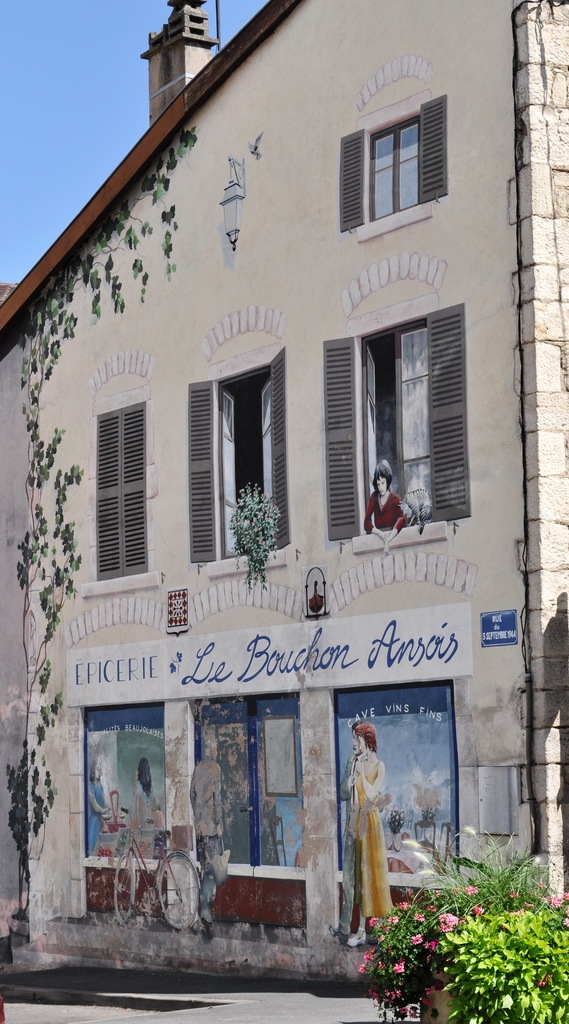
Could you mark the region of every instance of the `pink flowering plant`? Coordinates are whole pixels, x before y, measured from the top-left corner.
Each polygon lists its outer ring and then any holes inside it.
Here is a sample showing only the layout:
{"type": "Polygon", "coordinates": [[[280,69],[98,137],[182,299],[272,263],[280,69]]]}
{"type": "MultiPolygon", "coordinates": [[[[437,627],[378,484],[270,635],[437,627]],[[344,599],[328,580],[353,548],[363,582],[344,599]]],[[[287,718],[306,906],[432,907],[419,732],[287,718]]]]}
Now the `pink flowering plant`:
{"type": "Polygon", "coordinates": [[[377,944],[366,952],[360,970],[367,983],[367,994],[376,1001],[380,1021],[418,1019],[435,1020],[438,1015],[436,991],[444,988],[450,996],[450,1020],[479,1024],[538,1024],[566,1020],[569,1001],[569,893],[558,897],[549,894],[543,868],[528,854],[514,851],[512,840],[501,843],[485,836],[483,855],[476,859],[462,855],[435,862],[424,875],[425,886],[394,909],[391,915],[375,923],[373,931],[377,944]]]}
{"type": "Polygon", "coordinates": [[[447,929],[452,929],[459,919],[451,913],[440,913],[432,901],[433,893],[421,891],[409,900],[398,905],[390,916],[375,922],[373,933],[377,943],[364,954],[364,961],[359,969],[367,983],[367,995],[376,1001],[380,1021],[401,1020],[420,1016],[417,1007],[437,987],[443,988],[442,982],[435,980],[435,975],[445,964],[440,948],[440,942],[447,929]]]}

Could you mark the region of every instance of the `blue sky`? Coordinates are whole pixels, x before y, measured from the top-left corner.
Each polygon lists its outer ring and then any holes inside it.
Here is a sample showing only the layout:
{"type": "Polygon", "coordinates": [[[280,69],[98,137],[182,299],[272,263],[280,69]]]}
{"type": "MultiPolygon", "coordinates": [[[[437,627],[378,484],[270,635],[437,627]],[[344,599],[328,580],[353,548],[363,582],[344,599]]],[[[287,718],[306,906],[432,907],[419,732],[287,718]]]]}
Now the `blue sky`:
{"type": "MultiPolygon", "coordinates": [[[[41,0],[31,3],[5,0],[0,5],[0,37],[2,44],[0,63],[0,282],[19,282],[67,226],[148,127],[148,64],[139,57],[147,48],[149,31],[158,31],[172,12],[165,0],[100,0],[94,5],[81,0],[41,0]]],[[[222,43],[226,43],[264,4],[264,0],[221,0],[222,43]]],[[[209,13],[211,35],[215,34],[215,0],[208,0],[205,9],[209,13]]]]}

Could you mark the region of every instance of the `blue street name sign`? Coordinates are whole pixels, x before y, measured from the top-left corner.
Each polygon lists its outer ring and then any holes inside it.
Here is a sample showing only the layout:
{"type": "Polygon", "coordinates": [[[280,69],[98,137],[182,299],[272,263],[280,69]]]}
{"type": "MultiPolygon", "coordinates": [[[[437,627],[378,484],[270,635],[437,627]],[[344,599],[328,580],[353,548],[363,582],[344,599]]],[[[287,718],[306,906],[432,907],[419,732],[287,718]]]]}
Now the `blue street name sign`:
{"type": "Polygon", "coordinates": [[[516,645],[518,641],[517,614],[515,610],[507,610],[485,613],[481,613],[481,647],[497,647],[509,645],[516,645]]]}

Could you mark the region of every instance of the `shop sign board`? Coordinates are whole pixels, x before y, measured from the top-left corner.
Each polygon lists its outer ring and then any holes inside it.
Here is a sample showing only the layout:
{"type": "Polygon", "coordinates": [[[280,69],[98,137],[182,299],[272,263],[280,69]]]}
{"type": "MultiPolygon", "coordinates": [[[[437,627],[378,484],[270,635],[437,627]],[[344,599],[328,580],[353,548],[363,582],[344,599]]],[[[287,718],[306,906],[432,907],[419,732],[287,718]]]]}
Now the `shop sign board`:
{"type": "Polygon", "coordinates": [[[68,652],[67,673],[69,706],[103,706],[108,704],[201,698],[253,693],[290,692],[305,688],[323,688],[424,681],[472,675],[472,644],[470,604],[462,603],[322,621],[177,637],[168,637],[158,641],[76,649],[68,652]]]}

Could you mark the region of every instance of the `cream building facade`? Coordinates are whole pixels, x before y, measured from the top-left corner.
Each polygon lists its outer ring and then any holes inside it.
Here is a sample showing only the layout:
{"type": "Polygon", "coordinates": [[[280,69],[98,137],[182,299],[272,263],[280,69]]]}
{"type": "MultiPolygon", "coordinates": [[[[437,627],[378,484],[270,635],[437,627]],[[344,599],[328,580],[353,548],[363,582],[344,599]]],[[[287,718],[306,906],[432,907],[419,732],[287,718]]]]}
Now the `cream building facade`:
{"type": "Polygon", "coordinates": [[[25,311],[77,256],[86,262],[106,216],[126,202],[141,245],[135,251],[124,231],[102,252],[100,298],[79,280],[73,294],[74,331],[45,390],[44,429],[65,428],[60,458],[84,468],[83,483],[68,496],[83,560],[53,648],[55,686],[64,692],[64,708],[48,741],[59,790],[32,879],[31,938],[51,953],[240,973],[356,977],[359,957],[334,931],[356,934],[362,918],[381,914],[357,846],[354,862],[345,828],[360,813],[360,839],[396,901],[420,881],[422,857],[448,857],[459,830],[513,835],[564,876],[567,639],[565,254],[567,162],[564,150],[569,19],[563,6],[489,1],[457,11],[453,0],[362,1],[354,17],[339,0],[271,0],[248,27],[185,84],[184,55],[165,60],[164,46],[193,47],[192,16],[199,15],[211,50],[202,3],[176,4],[168,26],[149,42],[152,128],[87,209],[0,309],[5,381],[25,311]],[[147,859],[155,857],[150,830],[166,826],[175,845],[203,867],[211,859],[198,834],[230,851],[228,879],[207,895],[189,928],[171,930],[138,881],[130,921],[116,922],[114,884],[130,821],[142,825],[147,859]],[[269,563],[267,587],[248,589],[226,525],[240,489],[255,481],[280,510],[278,546],[269,563]],[[341,786],[353,766],[352,725],[367,725],[365,755],[374,774],[373,815],[364,827],[355,786],[341,786]],[[192,786],[195,764],[210,757],[219,767],[213,837],[192,786]],[[234,249],[223,222],[229,175],[242,216],[234,249]],[[159,113],[155,97],[170,99],[169,66],[182,91],[159,113]],[[357,889],[342,912],[342,884],[349,893],[354,869],[357,889]],[[118,293],[125,311],[112,312],[118,293]]]}

